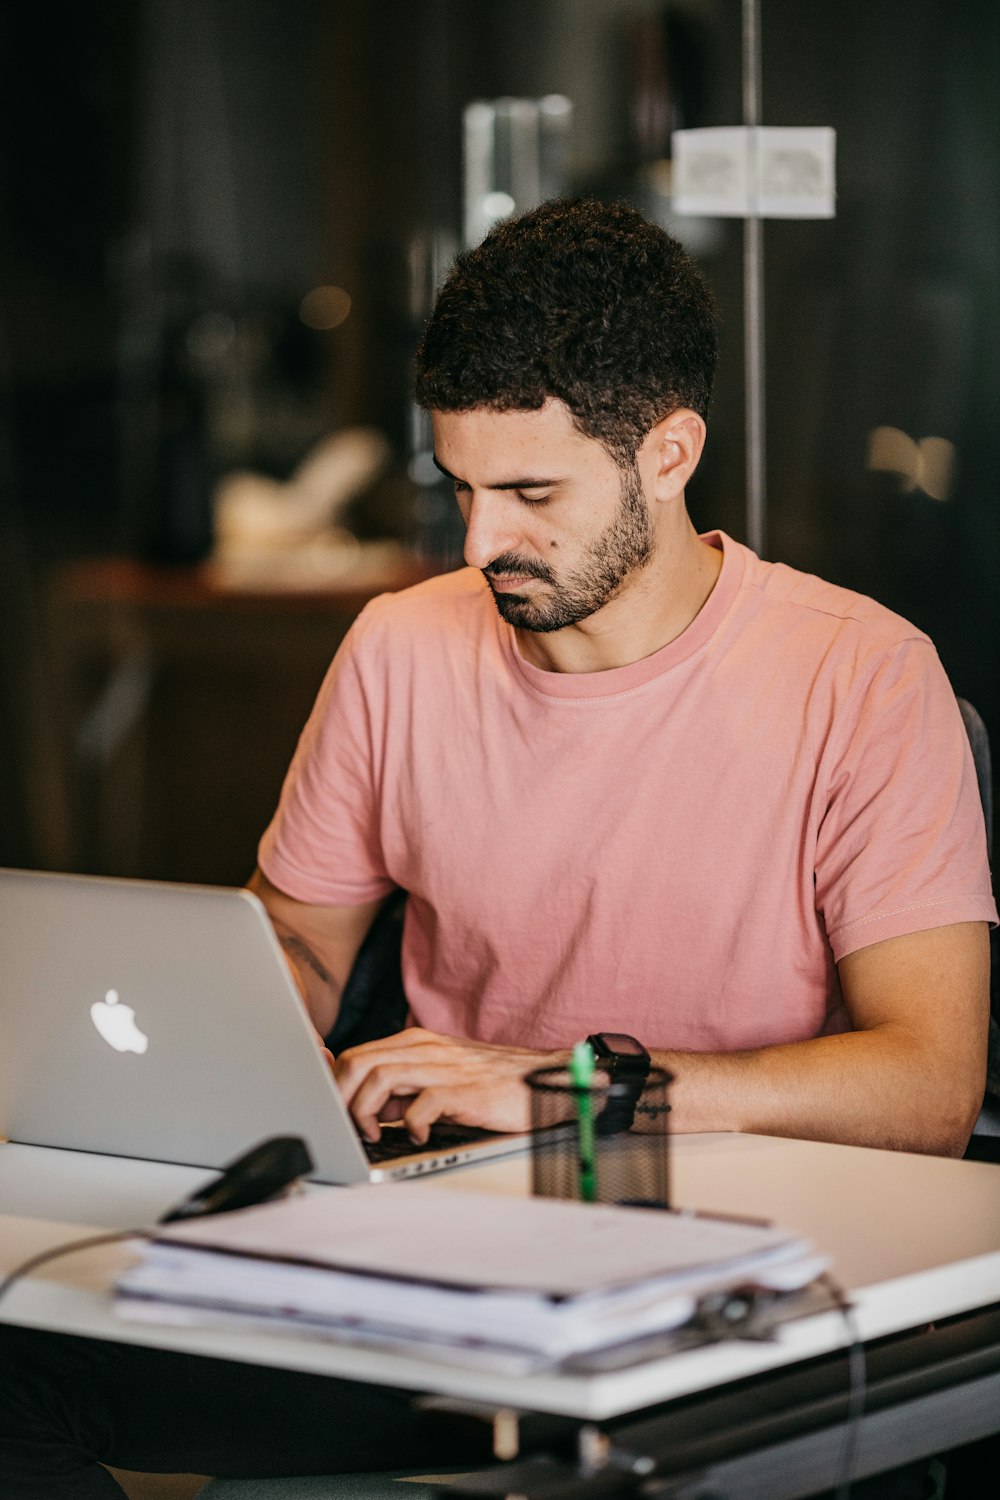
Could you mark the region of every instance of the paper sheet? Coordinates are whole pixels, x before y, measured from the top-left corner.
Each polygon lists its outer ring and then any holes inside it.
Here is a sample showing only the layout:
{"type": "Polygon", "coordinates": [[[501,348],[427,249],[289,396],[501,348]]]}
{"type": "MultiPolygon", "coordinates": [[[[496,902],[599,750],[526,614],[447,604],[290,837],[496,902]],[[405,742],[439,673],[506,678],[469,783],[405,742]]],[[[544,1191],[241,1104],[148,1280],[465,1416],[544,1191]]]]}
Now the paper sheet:
{"type": "Polygon", "coordinates": [[[523,1198],[436,1190],[424,1183],[399,1183],[336,1189],[163,1229],[161,1241],[457,1287],[524,1291],[556,1297],[573,1297],[704,1270],[749,1269],[805,1253],[807,1245],[782,1229],[653,1210],[588,1205],[541,1198],[523,1198]]]}

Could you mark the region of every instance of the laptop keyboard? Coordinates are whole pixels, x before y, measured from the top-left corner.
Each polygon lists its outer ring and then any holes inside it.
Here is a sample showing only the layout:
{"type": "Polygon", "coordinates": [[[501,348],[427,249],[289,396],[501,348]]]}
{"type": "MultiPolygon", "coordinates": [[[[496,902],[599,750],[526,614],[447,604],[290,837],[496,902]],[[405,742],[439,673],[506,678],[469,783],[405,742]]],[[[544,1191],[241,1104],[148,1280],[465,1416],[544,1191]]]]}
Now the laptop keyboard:
{"type": "Polygon", "coordinates": [[[446,1151],[495,1137],[496,1132],[470,1126],[466,1126],[444,1122],[432,1127],[428,1142],[423,1146],[418,1146],[412,1141],[404,1128],[396,1126],[383,1126],[379,1142],[362,1142],[369,1161],[379,1163],[429,1151],[446,1151]]]}

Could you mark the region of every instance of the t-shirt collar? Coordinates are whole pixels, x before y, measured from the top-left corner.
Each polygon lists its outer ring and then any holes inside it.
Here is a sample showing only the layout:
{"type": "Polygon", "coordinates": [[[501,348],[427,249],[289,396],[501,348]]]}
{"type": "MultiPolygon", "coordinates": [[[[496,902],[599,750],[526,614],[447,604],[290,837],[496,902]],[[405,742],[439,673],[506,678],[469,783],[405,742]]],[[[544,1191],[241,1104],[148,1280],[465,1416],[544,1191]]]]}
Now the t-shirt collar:
{"type": "Polygon", "coordinates": [[[677,667],[701,649],[710,639],[728,612],[743,580],[747,551],[720,530],[702,534],[701,540],[723,552],[723,563],[712,591],[696,616],[678,637],[650,655],[622,667],[587,673],[563,673],[542,669],[526,661],[518,651],[514,628],[497,618],[505,650],[520,674],[531,688],[550,697],[579,700],[608,697],[631,691],[677,667]]]}

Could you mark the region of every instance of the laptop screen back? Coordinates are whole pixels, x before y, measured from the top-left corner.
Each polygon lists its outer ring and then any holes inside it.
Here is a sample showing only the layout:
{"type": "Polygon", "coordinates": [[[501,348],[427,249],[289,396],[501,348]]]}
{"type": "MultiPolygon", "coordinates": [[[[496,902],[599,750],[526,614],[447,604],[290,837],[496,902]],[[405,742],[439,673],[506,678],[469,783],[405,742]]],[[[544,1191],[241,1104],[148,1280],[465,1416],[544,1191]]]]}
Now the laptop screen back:
{"type": "Polygon", "coordinates": [[[0,1132],[17,1141],[217,1168],[268,1135],[303,1135],[324,1180],[343,1182],[368,1181],[367,1161],[293,984],[262,905],[243,890],[6,871],[0,876],[0,1132]]]}

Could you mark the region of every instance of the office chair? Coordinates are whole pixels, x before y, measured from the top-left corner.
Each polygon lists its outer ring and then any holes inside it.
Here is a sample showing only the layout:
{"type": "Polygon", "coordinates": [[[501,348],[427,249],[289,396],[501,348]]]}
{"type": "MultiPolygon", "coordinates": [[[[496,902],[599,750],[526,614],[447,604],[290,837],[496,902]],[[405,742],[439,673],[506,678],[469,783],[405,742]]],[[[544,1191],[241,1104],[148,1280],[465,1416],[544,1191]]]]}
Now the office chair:
{"type": "MultiPolygon", "coordinates": [[[[966,1152],[966,1158],[1000,1162],[1000,1024],[1000,931],[993,929],[990,934],[991,979],[990,984],[991,1010],[989,1032],[986,1091],[982,1109],[966,1152]]],[[[971,746],[985,819],[988,855],[992,867],[993,827],[993,792],[991,746],[987,729],[977,710],[966,699],[958,698],[958,704],[971,746]]]]}
{"type": "Polygon", "coordinates": [[[985,821],[988,856],[992,867],[993,821],[993,800],[992,761],[989,735],[983,720],[973,705],[963,698],[957,698],[958,704],[972,751],[985,821]]]}

